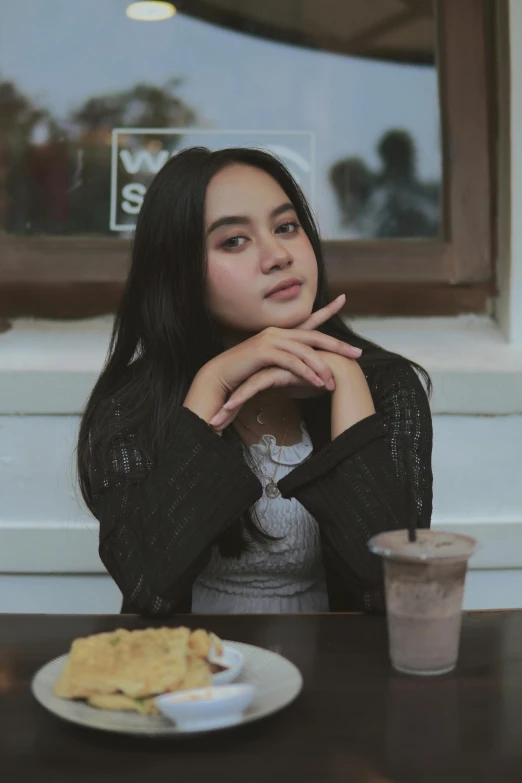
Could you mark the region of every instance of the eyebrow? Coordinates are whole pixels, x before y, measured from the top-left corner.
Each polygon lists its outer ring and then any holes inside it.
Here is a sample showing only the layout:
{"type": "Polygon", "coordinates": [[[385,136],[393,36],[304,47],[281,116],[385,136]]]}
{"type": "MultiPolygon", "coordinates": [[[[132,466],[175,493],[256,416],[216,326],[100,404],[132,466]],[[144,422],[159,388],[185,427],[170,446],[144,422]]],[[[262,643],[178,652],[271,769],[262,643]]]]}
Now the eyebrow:
{"type": "MultiPolygon", "coordinates": [[[[210,226],[207,232],[207,236],[217,229],[223,226],[238,225],[250,225],[252,221],[248,216],[225,216],[214,221],[210,226]]],[[[295,211],[295,208],[291,202],[286,202],[275,208],[270,214],[270,219],[273,219],[290,210],[295,211]]]]}

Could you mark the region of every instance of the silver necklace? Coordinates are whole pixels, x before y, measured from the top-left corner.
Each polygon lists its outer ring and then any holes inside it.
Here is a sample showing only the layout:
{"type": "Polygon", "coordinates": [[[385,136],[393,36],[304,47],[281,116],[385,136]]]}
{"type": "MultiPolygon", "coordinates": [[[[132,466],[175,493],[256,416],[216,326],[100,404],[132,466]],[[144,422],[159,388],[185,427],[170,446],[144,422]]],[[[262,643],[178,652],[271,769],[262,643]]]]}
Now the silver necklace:
{"type": "MultiPolygon", "coordinates": [[[[289,427],[287,426],[285,430],[277,458],[278,459],[273,461],[276,463],[276,467],[272,477],[270,477],[263,473],[263,477],[268,480],[264,487],[264,494],[270,499],[275,499],[281,495],[280,491],[275,481],[278,469],[281,463],[279,462],[286,440],[289,427]]],[[[260,425],[265,423],[262,419],[263,408],[256,417],[256,419],[260,425]]],[[[255,435],[252,429],[238,417],[238,419],[243,426],[255,435]]],[[[285,423],[285,418],[283,418],[281,422],[285,423]]]]}

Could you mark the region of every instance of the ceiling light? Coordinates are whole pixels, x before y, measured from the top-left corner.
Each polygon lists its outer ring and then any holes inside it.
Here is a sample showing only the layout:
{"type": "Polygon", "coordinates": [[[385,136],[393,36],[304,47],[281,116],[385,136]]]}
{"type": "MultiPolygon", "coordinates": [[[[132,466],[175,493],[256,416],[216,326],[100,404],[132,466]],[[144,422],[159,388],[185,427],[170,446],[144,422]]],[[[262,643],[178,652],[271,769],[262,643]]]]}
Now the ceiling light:
{"type": "Polygon", "coordinates": [[[158,21],[167,19],[173,16],[176,12],[175,6],[169,2],[164,2],[157,0],[143,0],[139,2],[130,3],[126,10],[126,15],[131,19],[143,21],[158,21]]]}

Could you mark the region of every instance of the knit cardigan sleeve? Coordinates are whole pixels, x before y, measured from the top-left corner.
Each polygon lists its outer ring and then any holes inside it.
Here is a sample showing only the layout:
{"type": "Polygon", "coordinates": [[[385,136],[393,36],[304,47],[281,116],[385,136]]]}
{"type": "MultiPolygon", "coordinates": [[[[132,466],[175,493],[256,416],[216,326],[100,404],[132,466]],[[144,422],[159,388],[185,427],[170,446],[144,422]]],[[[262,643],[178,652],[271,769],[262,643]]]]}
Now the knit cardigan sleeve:
{"type": "Polygon", "coordinates": [[[127,610],[148,615],[167,615],[173,612],[209,559],[211,546],[225,529],[253,505],[261,497],[262,489],[260,483],[237,451],[196,415],[183,406],[177,413],[169,446],[151,466],[131,439],[116,441],[112,449],[109,469],[102,472],[93,457],[93,510],[100,523],[99,552],[102,561],[122,592],[127,610]]]}
{"type": "Polygon", "coordinates": [[[379,532],[407,527],[413,492],[418,527],[430,527],[432,504],[432,421],[427,395],[415,371],[404,361],[385,366],[376,372],[369,383],[377,412],[348,429],[278,483],[283,497],[294,497],[307,508],[320,526],[324,558],[341,595],[339,603],[370,612],[384,611],[382,562],[368,550],[368,540],[379,532]]]}

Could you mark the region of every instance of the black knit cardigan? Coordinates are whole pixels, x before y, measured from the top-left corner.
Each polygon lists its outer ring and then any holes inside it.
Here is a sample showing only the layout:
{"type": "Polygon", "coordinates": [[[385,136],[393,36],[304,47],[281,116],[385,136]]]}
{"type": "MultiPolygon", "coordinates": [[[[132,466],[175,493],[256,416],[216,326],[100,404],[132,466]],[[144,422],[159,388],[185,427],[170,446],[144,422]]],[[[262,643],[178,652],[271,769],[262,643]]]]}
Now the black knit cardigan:
{"type": "MultiPolygon", "coordinates": [[[[133,438],[117,438],[112,449],[110,468],[103,470],[92,455],[91,476],[94,512],[100,523],[99,555],[123,594],[122,611],[160,617],[191,610],[192,583],[209,562],[212,547],[223,532],[261,497],[262,486],[243,458],[242,450],[214,432],[204,421],[183,406],[177,412],[168,445],[152,464],[145,459],[133,438]]],[[[360,610],[376,614],[385,611],[381,560],[369,552],[367,543],[371,536],[382,531],[406,527],[414,499],[419,527],[429,527],[432,508],[432,423],[427,395],[417,375],[407,362],[394,361],[364,370],[377,413],[361,420],[332,441],[327,441],[277,484],[284,498],[296,497],[319,524],[328,589],[330,611],[360,610]]]]}

